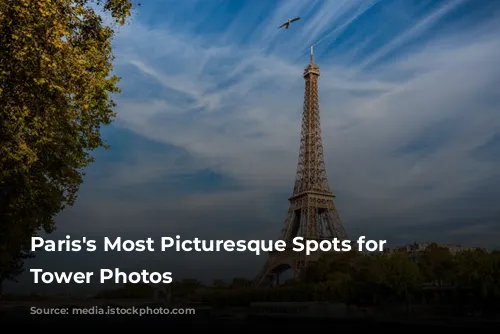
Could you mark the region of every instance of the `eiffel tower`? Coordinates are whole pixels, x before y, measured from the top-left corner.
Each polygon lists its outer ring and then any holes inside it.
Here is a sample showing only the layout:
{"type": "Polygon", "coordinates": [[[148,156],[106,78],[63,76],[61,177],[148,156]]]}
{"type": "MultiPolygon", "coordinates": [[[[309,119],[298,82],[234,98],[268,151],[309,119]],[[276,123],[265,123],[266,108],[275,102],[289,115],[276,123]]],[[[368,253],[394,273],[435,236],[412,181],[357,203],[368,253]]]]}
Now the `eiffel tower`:
{"type": "Polygon", "coordinates": [[[292,239],[300,235],[307,240],[313,239],[317,241],[339,239],[344,241],[348,238],[338,214],[333,200],[335,196],[330,190],[324,161],[320,122],[318,90],[319,67],[314,63],[313,46],[310,47],[310,62],[304,71],[305,86],[300,147],[296,179],[292,195],[289,199],[290,205],[282,233],[281,240],[286,241],[287,245],[285,252],[269,252],[269,257],[261,271],[254,280],[253,285],[257,287],[269,286],[279,284],[279,275],[291,268],[296,279],[301,271],[309,262],[317,260],[319,252],[306,256],[304,252],[293,251],[292,239]]]}

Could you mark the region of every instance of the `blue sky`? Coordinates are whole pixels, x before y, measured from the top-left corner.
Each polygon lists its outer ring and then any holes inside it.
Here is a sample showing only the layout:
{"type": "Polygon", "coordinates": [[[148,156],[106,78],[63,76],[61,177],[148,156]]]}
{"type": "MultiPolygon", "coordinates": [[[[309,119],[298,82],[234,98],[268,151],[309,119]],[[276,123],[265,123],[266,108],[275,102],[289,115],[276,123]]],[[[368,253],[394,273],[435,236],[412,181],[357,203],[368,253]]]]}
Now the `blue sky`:
{"type": "MultiPolygon", "coordinates": [[[[122,78],[115,125],[104,129],[104,136],[112,149],[96,152],[97,161],[90,167],[77,204],[58,216],[58,229],[53,238],[69,235],[142,237],[177,234],[186,237],[263,239],[278,238],[293,186],[298,152],[303,93],[302,72],[308,61],[308,45],[316,42],[315,59],[321,69],[320,90],[323,141],[329,178],[345,228],[350,234],[386,239],[390,245],[419,241],[434,241],[496,247],[500,238],[500,90],[500,5],[495,1],[482,0],[440,1],[395,0],[366,1],[350,0],[326,1],[284,0],[280,1],[166,0],[146,0],[115,39],[116,71],[122,78]],[[283,21],[298,16],[303,17],[287,30],[276,29],[283,21]]],[[[255,275],[265,259],[253,256],[225,254],[206,255],[206,261],[193,254],[114,254],[95,255],[42,254],[27,263],[28,268],[43,265],[46,270],[63,263],[74,269],[111,266],[135,269],[173,270],[176,277],[197,276],[207,279],[255,275]]]]}

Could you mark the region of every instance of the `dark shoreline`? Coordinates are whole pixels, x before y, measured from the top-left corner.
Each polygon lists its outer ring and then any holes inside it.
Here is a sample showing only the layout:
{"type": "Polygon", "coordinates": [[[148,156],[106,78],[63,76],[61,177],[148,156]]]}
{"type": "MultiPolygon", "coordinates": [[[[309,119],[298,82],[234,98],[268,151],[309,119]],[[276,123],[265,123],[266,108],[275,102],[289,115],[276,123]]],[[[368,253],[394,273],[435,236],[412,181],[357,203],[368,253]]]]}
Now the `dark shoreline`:
{"type": "MultiPolygon", "coordinates": [[[[306,314],[287,314],[282,312],[278,314],[265,314],[255,313],[257,309],[238,307],[217,308],[198,306],[191,309],[196,311],[195,314],[174,315],[160,314],[129,315],[109,314],[75,314],[71,312],[67,314],[50,315],[40,314],[30,314],[31,307],[42,308],[46,310],[66,308],[70,311],[74,308],[94,308],[104,310],[108,307],[128,308],[132,306],[140,307],[162,308],[166,306],[159,303],[142,300],[48,300],[44,301],[0,301],[0,317],[3,322],[21,323],[25,326],[43,326],[50,329],[53,325],[66,324],[65,328],[107,326],[114,329],[121,326],[128,328],[138,326],[180,326],[185,329],[197,329],[241,327],[240,332],[244,333],[263,329],[270,326],[295,330],[301,327],[319,329],[329,327],[340,329],[401,329],[415,328],[420,329],[446,329],[450,330],[463,329],[500,329],[500,319],[493,321],[482,318],[464,317],[455,317],[419,316],[405,316],[388,313],[384,316],[348,315],[332,317],[317,317],[325,314],[314,312],[306,314]]],[[[183,309],[188,309],[189,305],[184,305],[183,309]]]]}
{"type": "Polygon", "coordinates": [[[238,332],[245,333],[266,328],[270,326],[285,329],[295,330],[299,329],[320,330],[325,328],[348,329],[408,329],[456,329],[498,329],[500,325],[498,321],[485,321],[477,319],[456,319],[426,320],[414,318],[400,319],[372,319],[368,318],[358,319],[340,318],[336,319],[314,318],[281,318],[261,316],[249,316],[243,319],[231,318],[222,318],[205,315],[186,315],[182,316],[154,315],[138,316],[116,315],[31,315],[25,310],[11,310],[0,313],[3,323],[21,324],[28,327],[38,327],[43,326],[48,329],[54,326],[58,327],[62,325],[67,329],[103,326],[113,330],[123,327],[127,329],[137,326],[144,327],[182,326],[175,328],[203,330],[214,328],[238,328],[238,332]]]}

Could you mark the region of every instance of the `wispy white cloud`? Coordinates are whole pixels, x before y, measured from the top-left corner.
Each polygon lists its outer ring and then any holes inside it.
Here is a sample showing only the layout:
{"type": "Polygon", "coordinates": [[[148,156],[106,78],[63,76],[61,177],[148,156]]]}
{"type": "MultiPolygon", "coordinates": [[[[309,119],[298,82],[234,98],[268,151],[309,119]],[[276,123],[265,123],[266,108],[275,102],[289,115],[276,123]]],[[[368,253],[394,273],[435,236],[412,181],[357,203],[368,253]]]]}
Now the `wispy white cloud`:
{"type": "Polygon", "coordinates": [[[306,45],[311,44],[317,41],[319,37],[324,31],[332,26],[332,23],[336,23],[338,19],[352,8],[360,3],[360,1],[340,1],[330,2],[326,1],[321,3],[321,6],[312,17],[306,18],[306,22],[300,32],[300,41],[302,45],[306,45]]]}
{"type": "Polygon", "coordinates": [[[446,3],[420,20],[411,25],[409,29],[400,34],[387,44],[382,47],[368,57],[360,66],[362,68],[372,64],[404,44],[409,42],[412,39],[421,35],[425,32],[430,29],[446,15],[469,0],[453,0],[446,3]]]}
{"type": "MultiPolygon", "coordinates": [[[[331,43],[350,25],[362,15],[366,13],[370,9],[379,3],[382,0],[372,0],[370,1],[362,1],[359,6],[352,15],[348,16],[347,19],[338,24],[334,26],[334,29],[330,30],[319,39],[314,38],[311,44],[318,45],[325,42],[325,44],[331,43]]],[[[324,25],[322,28],[327,27],[331,27],[331,21],[336,22],[335,20],[339,18],[340,15],[345,14],[350,8],[346,8],[345,3],[342,9],[345,10],[339,13],[339,14],[327,19],[323,21],[324,25]]],[[[356,2],[348,2],[351,6],[356,2]]]]}

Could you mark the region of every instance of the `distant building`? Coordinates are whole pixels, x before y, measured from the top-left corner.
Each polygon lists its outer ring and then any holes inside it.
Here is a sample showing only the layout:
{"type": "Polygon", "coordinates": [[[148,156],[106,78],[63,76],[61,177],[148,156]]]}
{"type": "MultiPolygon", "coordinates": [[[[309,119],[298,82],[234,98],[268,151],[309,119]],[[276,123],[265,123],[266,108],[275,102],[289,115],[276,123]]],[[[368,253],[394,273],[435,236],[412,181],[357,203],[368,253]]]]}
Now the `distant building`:
{"type": "Polygon", "coordinates": [[[416,261],[420,256],[430,245],[435,244],[440,247],[447,248],[451,254],[455,255],[457,253],[465,251],[473,251],[479,248],[471,247],[467,247],[460,245],[451,245],[435,243],[430,242],[424,243],[418,243],[414,243],[405,245],[392,248],[388,248],[384,249],[384,253],[392,254],[397,253],[408,253],[412,259],[416,261]]]}

